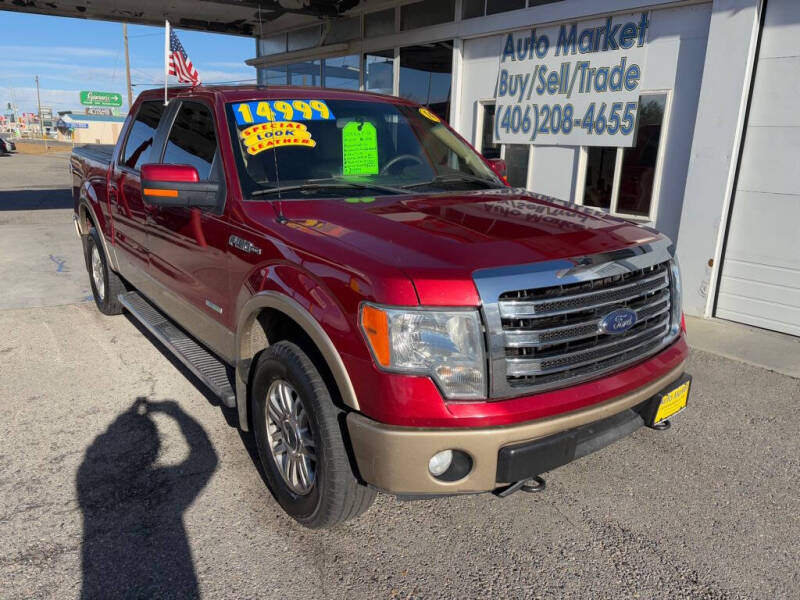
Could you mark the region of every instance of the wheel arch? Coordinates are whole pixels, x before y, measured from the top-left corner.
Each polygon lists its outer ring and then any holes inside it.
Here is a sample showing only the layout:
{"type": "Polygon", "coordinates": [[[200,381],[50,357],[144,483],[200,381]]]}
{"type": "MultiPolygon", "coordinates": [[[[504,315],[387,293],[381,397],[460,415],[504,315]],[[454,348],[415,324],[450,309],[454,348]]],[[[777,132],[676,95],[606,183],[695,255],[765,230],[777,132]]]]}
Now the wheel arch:
{"type": "Polygon", "coordinates": [[[81,189],[78,205],[78,226],[81,236],[87,236],[92,225],[98,230],[105,255],[112,270],[119,272],[116,254],[109,245],[104,231],[106,227],[105,221],[99,219],[98,211],[96,210],[94,204],[99,206],[99,202],[94,191],[88,181],[81,189]]]}
{"type": "MultiPolygon", "coordinates": [[[[330,373],[330,377],[343,404],[355,410],[359,410],[358,401],[350,377],[339,353],[332,341],[321,325],[305,307],[295,300],[283,294],[272,291],[263,291],[256,294],[244,305],[238,320],[235,341],[235,376],[237,405],[240,427],[245,430],[249,430],[248,411],[248,390],[254,359],[259,352],[281,338],[270,340],[268,336],[270,328],[265,326],[265,315],[282,315],[290,319],[313,345],[330,373]]],[[[290,324],[283,323],[284,328],[290,324]]],[[[273,318],[270,323],[276,323],[273,318]]]]}

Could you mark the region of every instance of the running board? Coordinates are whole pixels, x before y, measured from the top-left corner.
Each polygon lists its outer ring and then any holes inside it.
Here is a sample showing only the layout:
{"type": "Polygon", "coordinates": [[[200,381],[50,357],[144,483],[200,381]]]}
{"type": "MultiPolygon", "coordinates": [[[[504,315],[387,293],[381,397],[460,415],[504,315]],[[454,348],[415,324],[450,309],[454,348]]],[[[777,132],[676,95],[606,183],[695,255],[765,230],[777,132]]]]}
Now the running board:
{"type": "Polygon", "coordinates": [[[235,393],[228,377],[226,365],[134,290],[118,296],[119,301],[132,316],[138,321],[168,349],[228,407],[236,407],[235,393]]]}

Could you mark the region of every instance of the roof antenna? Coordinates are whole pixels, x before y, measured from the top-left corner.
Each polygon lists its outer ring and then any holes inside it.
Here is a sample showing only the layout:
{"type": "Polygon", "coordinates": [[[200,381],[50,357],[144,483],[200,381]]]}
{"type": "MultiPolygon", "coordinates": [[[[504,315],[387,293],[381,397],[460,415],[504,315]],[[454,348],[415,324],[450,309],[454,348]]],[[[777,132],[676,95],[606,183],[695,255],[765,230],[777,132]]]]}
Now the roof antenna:
{"type": "Polygon", "coordinates": [[[278,166],[277,155],[277,146],[273,146],[272,151],[274,159],[275,170],[276,186],[278,189],[277,211],[278,215],[278,220],[280,223],[284,223],[289,220],[283,215],[282,208],[282,204],[280,188],[280,182],[278,166]]]}

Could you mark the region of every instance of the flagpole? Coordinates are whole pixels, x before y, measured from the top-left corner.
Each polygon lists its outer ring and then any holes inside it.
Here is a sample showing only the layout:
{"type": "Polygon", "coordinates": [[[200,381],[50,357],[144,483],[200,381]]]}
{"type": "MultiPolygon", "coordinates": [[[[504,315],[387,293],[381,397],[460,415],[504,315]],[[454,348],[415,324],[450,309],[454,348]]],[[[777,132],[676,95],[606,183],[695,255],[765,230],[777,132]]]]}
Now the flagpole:
{"type": "Polygon", "coordinates": [[[164,88],[164,105],[166,106],[168,103],[167,87],[168,83],[168,70],[169,59],[168,61],[169,51],[170,25],[168,20],[165,20],[165,31],[164,54],[164,73],[165,77],[164,88]]]}

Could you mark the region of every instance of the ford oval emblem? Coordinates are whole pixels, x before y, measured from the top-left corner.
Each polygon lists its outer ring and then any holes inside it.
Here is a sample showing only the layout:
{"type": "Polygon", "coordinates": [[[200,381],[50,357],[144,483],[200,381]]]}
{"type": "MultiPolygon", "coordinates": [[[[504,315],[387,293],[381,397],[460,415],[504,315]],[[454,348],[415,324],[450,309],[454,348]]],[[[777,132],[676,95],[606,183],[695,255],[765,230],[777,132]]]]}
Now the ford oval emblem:
{"type": "Polygon", "coordinates": [[[626,332],[634,326],[637,321],[637,315],[635,311],[626,308],[622,308],[613,311],[604,316],[599,323],[599,330],[604,333],[611,334],[618,334],[626,332]]]}

